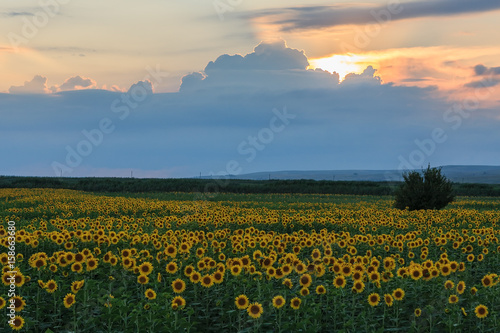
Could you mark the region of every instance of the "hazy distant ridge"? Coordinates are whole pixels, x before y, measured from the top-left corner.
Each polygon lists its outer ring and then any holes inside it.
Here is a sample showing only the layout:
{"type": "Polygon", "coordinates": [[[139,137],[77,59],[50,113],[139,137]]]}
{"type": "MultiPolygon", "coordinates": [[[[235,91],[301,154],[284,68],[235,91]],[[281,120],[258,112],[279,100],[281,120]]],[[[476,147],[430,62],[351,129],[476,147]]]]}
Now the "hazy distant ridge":
{"type": "MultiPolygon", "coordinates": [[[[303,179],[324,180],[347,181],[387,181],[402,180],[401,171],[395,170],[328,170],[306,171],[282,171],[260,172],[244,174],[230,177],[237,179],[264,180],[269,179],[303,179]]],[[[442,171],[446,177],[454,182],[496,184],[500,184],[500,166],[465,166],[453,165],[451,166],[443,166],[442,171]]],[[[202,177],[206,179],[211,177],[202,177]]]]}

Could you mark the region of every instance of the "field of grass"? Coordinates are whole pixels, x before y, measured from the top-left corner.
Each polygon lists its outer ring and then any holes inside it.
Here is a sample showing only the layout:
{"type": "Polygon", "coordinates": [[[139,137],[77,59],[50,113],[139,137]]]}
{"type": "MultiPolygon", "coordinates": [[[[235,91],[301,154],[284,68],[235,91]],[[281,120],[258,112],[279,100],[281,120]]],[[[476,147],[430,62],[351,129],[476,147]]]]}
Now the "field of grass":
{"type": "Polygon", "coordinates": [[[106,195],[62,189],[0,189],[0,259],[3,269],[0,297],[0,331],[9,330],[10,303],[14,304],[14,329],[26,332],[406,332],[500,332],[500,227],[500,198],[460,197],[442,211],[401,211],[392,208],[392,197],[315,194],[215,194],[196,201],[201,196],[191,193],[143,193],[106,195]],[[16,271],[15,284],[10,283],[11,271],[16,271]],[[15,243],[8,236],[15,231],[15,243]]]}

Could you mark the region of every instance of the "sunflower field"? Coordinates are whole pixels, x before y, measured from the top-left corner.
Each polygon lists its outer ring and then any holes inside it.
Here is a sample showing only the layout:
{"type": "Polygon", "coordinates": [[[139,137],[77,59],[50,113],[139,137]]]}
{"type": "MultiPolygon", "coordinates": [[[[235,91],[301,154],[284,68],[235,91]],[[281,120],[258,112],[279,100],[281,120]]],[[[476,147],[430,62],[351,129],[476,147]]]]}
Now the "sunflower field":
{"type": "Polygon", "coordinates": [[[393,197],[292,194],[219,194],[201,202],[194,193],[100,194],[58,189],[0,189],[0,262],[3,268],[0,295],[1,331],[15,330],[29,332],[384,332],[500,332],[500,199],[461,197],[442,211],[403,211],[392,208],[393,197]]]}

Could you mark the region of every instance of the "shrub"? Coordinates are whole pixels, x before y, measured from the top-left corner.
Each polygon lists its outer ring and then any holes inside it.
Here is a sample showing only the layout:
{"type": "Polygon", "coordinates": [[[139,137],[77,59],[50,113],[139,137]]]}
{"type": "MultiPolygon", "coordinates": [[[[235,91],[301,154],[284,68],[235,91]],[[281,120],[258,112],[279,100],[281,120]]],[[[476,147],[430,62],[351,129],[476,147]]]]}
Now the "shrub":
{"type": "Polygon", "coordinates": [[[400,209],[406,209],[407,206],[409,210],[430,209],[442,209],[449,203],[453,201],[455,196],[452,187],[452,183],[445,176],[441,174],[441,168],[431,168],[429,164],[427,169],[422,171],[422,174],[416,171],[411,171],[403,174],[404,182],[395,192],[395,202],[394,207],[400,209]]]}

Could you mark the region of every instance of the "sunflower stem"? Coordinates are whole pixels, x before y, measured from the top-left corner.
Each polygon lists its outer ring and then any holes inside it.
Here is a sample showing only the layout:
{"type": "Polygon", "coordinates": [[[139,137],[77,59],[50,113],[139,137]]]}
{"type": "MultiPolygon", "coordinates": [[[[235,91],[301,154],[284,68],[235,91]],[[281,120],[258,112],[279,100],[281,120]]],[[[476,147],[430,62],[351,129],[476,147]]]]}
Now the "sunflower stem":
{"type": "Polygon", "coordinates": [[[77,325],[76,308],[76,304],[74,304],[73,307],[73,331],[76,332],[77,332],[77,325]]]}

